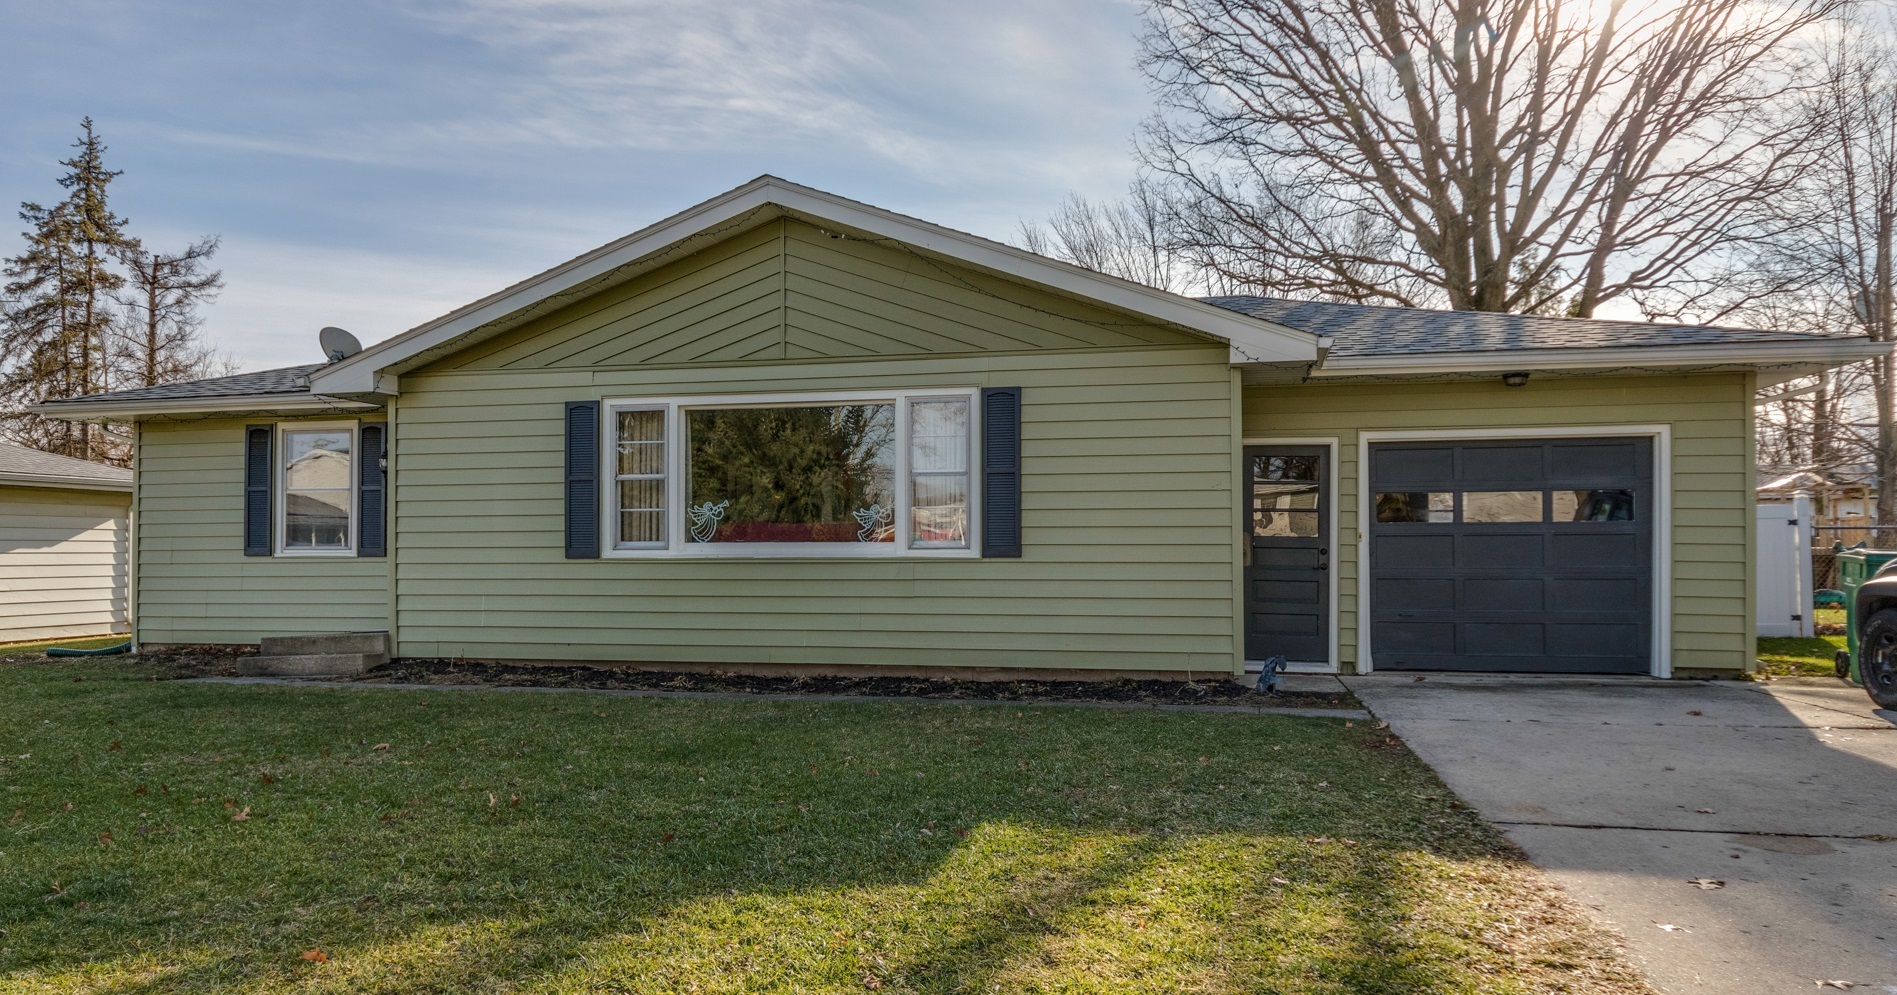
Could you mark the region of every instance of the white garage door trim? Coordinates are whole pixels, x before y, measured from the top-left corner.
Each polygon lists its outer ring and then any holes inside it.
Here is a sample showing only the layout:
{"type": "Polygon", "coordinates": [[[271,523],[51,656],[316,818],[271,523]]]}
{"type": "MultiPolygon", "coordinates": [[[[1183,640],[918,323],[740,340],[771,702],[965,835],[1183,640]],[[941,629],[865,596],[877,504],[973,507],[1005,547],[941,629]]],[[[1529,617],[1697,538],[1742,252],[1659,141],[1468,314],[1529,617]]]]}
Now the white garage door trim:
{"type": "Polygon", "coordinates": [[[1583,437],[1650,437],[1653,441],[1655,505],[1652,600],[1651,675],[1660,678],[1671,678],[1672,609],[1671,586],[1673,544],[1671,427],[1667,425],[1566,425],[1428,430],[1364,431],[1359,433],[1355,485],[1357,489],[1357,542],[1356,665],[1359,673],[1371,672],[1371,585],[1368,523],[1372,520],[1371,491],[1369,484],[1370,448],[1373,443],[1399,441],[1443,441],[1583,437]]]}

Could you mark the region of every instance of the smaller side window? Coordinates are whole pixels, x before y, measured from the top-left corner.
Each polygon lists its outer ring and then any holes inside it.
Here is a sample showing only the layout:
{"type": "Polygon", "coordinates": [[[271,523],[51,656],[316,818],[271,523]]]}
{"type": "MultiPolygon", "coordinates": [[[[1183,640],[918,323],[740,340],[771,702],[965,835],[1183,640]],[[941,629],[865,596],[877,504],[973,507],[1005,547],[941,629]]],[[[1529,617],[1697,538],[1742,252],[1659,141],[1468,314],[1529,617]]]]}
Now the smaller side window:
{"type": "Polygon", "coordinates": [[[966,548],[968,541],[970,498],[970,403],[966,396],[943,398],[917,398],[910,402],[911,545],[915,547],[966,548]]]}
{"type": "Polygon", "coordinates": [[[616,409],[614,413],[614,465],[616,500],[618,511],[616,542],[618,548],[662,548],[667,545],[666,522],[666,410],[662,408],[616,409]]]}

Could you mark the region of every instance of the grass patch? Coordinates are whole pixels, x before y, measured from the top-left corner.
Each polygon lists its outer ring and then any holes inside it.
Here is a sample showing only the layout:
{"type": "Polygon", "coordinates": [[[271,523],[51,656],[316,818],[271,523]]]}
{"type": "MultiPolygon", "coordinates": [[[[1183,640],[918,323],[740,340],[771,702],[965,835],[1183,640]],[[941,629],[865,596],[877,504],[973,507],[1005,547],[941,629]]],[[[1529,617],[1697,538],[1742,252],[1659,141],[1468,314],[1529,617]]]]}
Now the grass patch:
{"type": "Polygon", "coordinates": [[[80,649],[94,649],[123,644],[129,640],[129,636],[121,634],[95,637],[81,637],[8,643],[0,643],[0,658],[41,657],[49,648],[60,647],[80,649]]]}
{"type": "Polygon", "coordinates": [[[0,988],[12,992],[987,992],[1149,992],[1420,993],[1646,990],[1595,932],[1397,741],[1365,722],[1144,711],[921,704],[657,699],[487,691],[335,690],[152,681],[150,669],[119,660],[0,666],[8,718],[0,732],[0,988]]]}
{"type": "Polygon", "coordinates": [[[1834,654],[1846,648],[1847,640],[1844,635],[1826,635],[1806,638],[1788,637],[1761,637],[1757,639],[1757,655],[1760,673],[1772,676],[1831,676],[1835,674],[1834,654]]]}

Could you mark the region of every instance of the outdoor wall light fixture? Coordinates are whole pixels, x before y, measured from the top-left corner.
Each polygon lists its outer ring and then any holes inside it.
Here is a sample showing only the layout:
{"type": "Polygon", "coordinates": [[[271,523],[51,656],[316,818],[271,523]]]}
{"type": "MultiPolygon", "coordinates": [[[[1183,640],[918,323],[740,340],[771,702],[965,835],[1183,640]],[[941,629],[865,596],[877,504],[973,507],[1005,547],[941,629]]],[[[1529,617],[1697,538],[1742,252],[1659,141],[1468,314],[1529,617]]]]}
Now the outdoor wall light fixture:
{"type": "Polygon", "coordinates": [[[1518,371],[1503,374],[1502,379],[1505,385],[1511,387],[1520,387],[1525,386],[1531,375],[1525,371],[1518,371]]]}

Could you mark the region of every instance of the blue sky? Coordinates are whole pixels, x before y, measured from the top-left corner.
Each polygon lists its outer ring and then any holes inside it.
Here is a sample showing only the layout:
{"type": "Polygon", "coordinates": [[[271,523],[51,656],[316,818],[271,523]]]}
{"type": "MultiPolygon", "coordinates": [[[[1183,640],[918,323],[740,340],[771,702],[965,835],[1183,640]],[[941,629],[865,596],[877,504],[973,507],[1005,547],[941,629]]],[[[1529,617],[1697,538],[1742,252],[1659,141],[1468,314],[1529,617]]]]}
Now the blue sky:
{"type": "MultiPolygon", "coordinates": [[[[338,323],[372,343],[766,172],[990,237],[1009,240],[1020,219],[1044,216],[1070,189],[1091,197],[1119,194],[1132,176],[1130,138],[1152,103],[1134,66],[1139,10],[1133,0],[959,0],[921,4],[841,0],[741,0],[719,3],[631,0],[331,0],[309,3],[0,0],[0,202],[58,199],[55,179],[81,116],[91,114],[124,175],[115,186],[115,206],[156,249],[217,233],[228,290],[208,313],[207,336],[248,370],[317,360],[316,329],[338,323]],[[95,69],[81,76],[65,69],[77,57],[95,69]]],[[[0,236],[0,255],[17,252],[17,238],[0,236]]]]}

